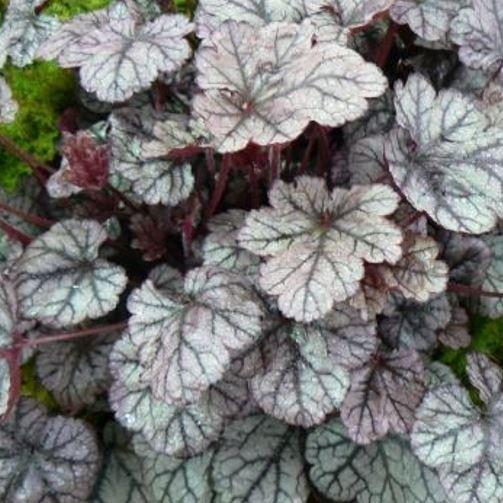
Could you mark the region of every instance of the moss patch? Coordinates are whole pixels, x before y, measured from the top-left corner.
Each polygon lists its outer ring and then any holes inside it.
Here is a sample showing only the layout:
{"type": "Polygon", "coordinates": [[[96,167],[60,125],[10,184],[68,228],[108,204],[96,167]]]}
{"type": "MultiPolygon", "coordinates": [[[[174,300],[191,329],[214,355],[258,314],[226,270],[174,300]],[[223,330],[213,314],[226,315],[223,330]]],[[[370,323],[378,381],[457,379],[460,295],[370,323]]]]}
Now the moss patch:
{"type": "Polygon", "coordinates": [[[109,4],[111,0],[52,0],[46,9],[44,9],[44,14],[52,15],[57,17],[62,20],[67,20],[77,15],[100,9],[105,7],[109,4]]]}
{"type": "Polygon", "coordinates": [[[469,351],[477,351],[486,354],[499,364],[503,366],[503,317],[495,320],[479,316],[475,316],[471,319],[470,326],[470,333],[472,336],[472,342],[469,348],[457,350],[446,348],[442,349],[439,356],[440,361],[448,365],[462,382],[470,391],[472,398],[478,401],[475,397],[476,391],[470,386],[466,371],[466,356],[469,351]]]}
{"type": "MultiPolygon", "coordinates": [[[[0,125],[0,133],[6,135],[16,142],[19,146],[45,161],[51,161],[56,153],[56,143],[59,137],[58,123],[59,117],[65,108],[74,102],[76,82],[73,72],[61,69],[53,62],[37,62],[25,68],[17,68],[9,64],[3,69],[3,73],[11,88],[14,96],[19,105],[19,110],[13,123],[0,125]]],[[[28,171],[28,167],[16,158],[0,150],[0,184],[9,189],[14,188],[21,175],[28,171]]]]}

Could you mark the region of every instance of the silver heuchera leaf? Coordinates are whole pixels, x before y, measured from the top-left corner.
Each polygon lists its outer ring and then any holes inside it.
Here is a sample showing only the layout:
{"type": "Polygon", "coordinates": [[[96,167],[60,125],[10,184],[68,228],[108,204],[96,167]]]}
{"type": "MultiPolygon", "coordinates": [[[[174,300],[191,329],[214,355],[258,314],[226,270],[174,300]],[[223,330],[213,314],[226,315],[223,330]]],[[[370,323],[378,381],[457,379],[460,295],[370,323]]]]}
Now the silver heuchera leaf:
{"type": "Polygon", "coordinates": [[[343,130],[345,138],[350,141],[347,143],[353,143],[366,138],[382,135],[390,130],[393,126],[395,122],[395,118],[393,94],[389,88],[384,94],[377,98],[369,100],[369,109],[363,117],[355,121],[349,123],[344,126],[343,130]]]}
{"type": "Polygon", "coordinates": [[[363,260],[374,263],[385,261],[393,263],[400,259],[402,237],[400,229],[384,217],[394,211],[398,204],[398,196],[389,187],[381,185],[355,186],[349,190],[337,188],[329,194],[323,179],[303,176],[298,178],[292,185],[278,180],[270,191],[269,198],[272,207],[250,212],[239,236],[241,246],[260,256],[271,257],[260,269],[260,285],[269,294],[277,296],[280,309],[288,317],[307,322],[324,317],[336,301],[342,302],[356,293],[363,274],[363,260]]]}
{"type": "Polygon", "coordinates": [[[503,498],[503,472],[500,461],[495,462],[485,457],[481,462],[471,469],[465,469],[439,470],[442,484],[451,501],[458,503],[479,503],[493,501],[501,501],[503,498]]]}
{"type": "Polygon", "coordinates": [[[29,399],[22,399],[0,428],[0,497],[7,502],[21,501],[40,502],[58,501],[87,502],[93,487],[100,463],[100,456],[95,435],[83,421],[59,416],[49,417],[44,407],[29,399]]]}
{"type": "Polygon", "coordinates": [[[377,67],[364,61],[355,51],[335,44],[311,44],[316,29],[308,22],[301,24],[273,23],[258,29],[243,23],[227,22],[201,45],[196,56],[196,65],[199,72],[197,82],[202,92],[194,97],[193,110],[195,117],[201,120],[212,135],[215,148],[220,152],[233,152],[244,148],[250,142],[261,145],[289,142],[299,136],[311,120],[326,126],[337,127],[364,114],[368,107],[366,98],[379,97],[386,89],[386,80],[377,67]]]}
{"type": "Polygon", "coordinates": [[[310,477],[317,489],[330,498],[336,501],[355,501],[359,503],[377,502],[396,503],[441,503],[446,501],[444,493],[437,477],[433,471],[421,464],[412,452],[407,441],[399,437],[389,437],[366,446],[357,445],[349,438],[345,429],[339,420],[333,419],[328,423],[315,429],[307,436],[306,459],[311,464],[310,477]]]}
{"type": "Polygon", "coordinates": [[[126,434],[120,427],[113,423],[108,423],[105,427],[104,435],[105,448],[103,464],[95,488],[92,503],[149,503],[153,502],[150,486],[143,475],[143,459],[133,449],[131,445],[131,436],[126,434]]]}
{"type": "Polygon", "coordinates": [[[147,159],[145,147],[154,141],[158,141],[154,131],[154,126],[159,119],[151,107],[125,108],[113,112],[110,119],[111,171],[123,176],[132,183],[133,190],[137,196],[149,205],[160,204],[175,206],[189,196],[193,188],[194,180],[190,164],[186,163],[176,164],[171,161],[160,159],[147,159]]]}
{"type": "Polygon", "coordinates": [[[67,22],[61,25],[52,33],[50,37],[41,44],[37,51],[37,56],[43,59],[57,59],[61,57],[65,57],[65,53],[69,50],[91,31],[104,27],[109,21],[111,15],[113,16],[114,10],[123,8],[117,3],[106,9],[102,9],[75,16],[67,22]]]}
{"type": "Polygon", "coordinates": [[[481,238],[448,232],[444,232],[439,234],[439,239],[443,244],[443,248],[442,257],[449,266],[449,275],[451,280],[457,283],[476,286],[481,286],[486,276],[487,270],[491,262],[491,250],[487,243],[481,238]]]}
{"type": "Polygon", "coordinates": [[[450,468],[476,465],[481,460],[484,453],[484,433],[480,421],[480,413],[471,403],[467,391],[458,384],[439,386],[427,392],[420,406],[416,412],[416,419],[411,436],[411,440],[413,448],[418,457],[427,465],[435,468],[446,466],[450,468]]]}
{"type": "Polygon", "coordinates": [[[142,151],[142,155],[146,159],[161,157],[169,155],[172,151],[182,150],[196,144],[198,140],[196,133],[190,129],[190,117],[180,114],[168,114],[165,118],[158,120],[153,124],[152,131],[152,139],[144,143],[142,151]]]}
{"type": "Polygon", "coordinates": [[[471,383],[479,392],[480,397],[486,404],[490,404],[492,398],[498,394],[502,389],[503,377],[502,370],[485,355],[477,352],[471,352],[467,358],[467,372],[471,383]]]}
{"type": "Polygon", "coordinates": [[[209,265],[219,267],[230,270],[237,273],[243,273],[251,278],[257,276],[260,263],[260,258],[240,246],[238,242],[238,234],[245,221],[247,212],[243,210],[233,209],[215,216],[208,223],[208,230],[210,231],[203,243],[202,250],[202,256],[204,265],[209,265]]]}
{"type": "Polygon", "coordinates": [[[22,315],[30,319],[36,319],[55,326],[65,326],[78,324],[88,318],[92,319],[101,317],[114,309],[128,281],[123,268],[98,257],[100,245],[107,239],[107,234],[97,221],[72,219],[62,221],[33,241],[26,249],[19,262],[17,272],[16,283],[22,315]]]}
{"type": "Polygon", "coordinates": [[[501,452],[502,433],[501,415],[503,408],[503,401],[501,391],[501,372],[481,355],[471,355],[469,375],[473,385],[478,387],[482,397],[487,401],[487,408],[482,415],[470,401],[467,391],[457,384],[435,388],[428,392],[417,412],[417,417],[412,436],[412,445],[419,458],[429,465],[436,468],[450,501],[459,501],[463,503],[476,503],[484,501],[498,501],[503,496],[503,466],[501,452]]]}
{"type": "Polygon", "coordinates": [[[14,120],[19,107],[17,103],[13,98],[12,93],[8,84],[4,78],[0,76],[0,123],[8,123],[14,120]]]}
{"type": "Polygon", "coordinates": [[[257,0],[230,1],[214,0],[202,0],[199,4],[196,14],[197,33],[200,38],[207,38],[213,32],[221,28],[224,23],[230,20],[243,22],[257,28],[263,27],[274,22],[281,22],[298,23],[307,18],[312,22],[316,29],[316,38],[318,42],[334,42],[345,46],[351,28],[361,27],[369,23],[375,15],[386,10],[394,0],[257,0]]]}
{"type": "Polygon", "coordinates": [[[459,58],[466,65],[473,68],[486,70],[496,68],[503,60],[503,41],[501,35],[503,24],[503,13],[500,0],[472,0],[470,7],[461,10],[452,22],[450,36],[453,42],[460,46],[459,51],[459,58]]]}
{"type": "Polygon", "coordinates": [[[132,315],[129,324],[132,337],[138,341],[143,340],[151,349],[149,376],[153,393],[159,398],[169,403],[181,405],[197,400],[210,385],[218,381],[229,367],[232,357],[231,353],[245,349],[256,341],[261,333],[261,309],[251,288],[237,277],[223,270],[207,267],[202,267],[189,272],[185,278],[184,292],[175,296],[158,290],[150,280],[130,296],[127,306],[132,315]]]}
{"type": "Polygon", "coordinates": [[[386,160],[384,154],[384,145],[385,139],[384,135],[379,134],[360,139],[351,144],[348,153],[348,166],[351,176],[351,182],[354,184],[365,184],[376,183],[385,174],[386,166],[386,160]]]}
{"type": "Polygon", "coordinates": [[[449,30],[451,21],[458,13],[460,8],[468,4],[468,0],[396,0],[390,10],[390,15],[393,20],[400,24],[408,24],[413,31],[422,38],[428,41],[445,41],[449,30]]]}
{"type": "Polygon", "coordinates": [[[453,304],[451,298],[451,318],[446,327],[438,332],[438,340],[443,344],[451,348],[456,349],[468,347],[471,342],[471,337],[468,330],[469,318],[466,310],[455,303],[453,304]]]}
{"type": "Polygon", "coordinates": [[[309,493],[303,467],[303,462],[300,448],[298,431],[294,428],[264,415],[257,415],[236,421],[226,428],[213,464],[213,475],[214,489],[223,501],[246,501],[250,503],[272,503],[283,501],[306,503],[309,493]]]}
{"type": "Polygon", "coordinates": [[[460,384],[459,380],[451,369],[451,368],[444,364],[438,361],[433,361],[428,364],[425,370],[427,371],[425,376],[427,388],[430,389],[449,384],[460,384]]]}
{"type": "Polygon", "coordinates": [[[425,302],[432,297],[446,290],[448,275],[448,266],[442,261],[436,260],[440,249],[433,238],[413,235],[405,239],[403,256],[397,263],[391,266],[384,264],[382,268],[386,284],[400,293],[403,297],[421,302],[425,302]]]}
{"type": "Polygon", "coordinates": [[[15,66],[22,67],[29,65],[34,61],[37,50],[42,43],[59,27],[59,23],[56,18],[42,14],[36,14],[35,9],[43,4],[44,0],[11,0],[8,5],[0,32],[0,52],[4,52],[0,57],[1,66],[3,66],[4,58],[10,56],[12,62],[15,66]]]}
{"type": "Polygon", "coordinates": [[[351,373],[351,386],[342,406],[341,418],[348,430],[348,436],[358,443],[367,444],[385,436],[388,432],[407,433],[411,429],[414,418],[414,413],[422,398],[424,391],[424,368],[420,355],[414,351],[401,349],[388,354],[378,352],[369,363],[351,373]]]}
{"type": "Polygon", "coordinates": [[[127,100],[135,93],[147,88],[163,72],[170,72],[178,70],[191,53],[190,46],[184,37],[192,31],[192,24],[182,15],[162,15],[152,21],[142,24],[124,4],[119,3],[110,15],[107,23],[88,31],[85,35],[76,37],[58,56],[58,63],[64,68],[80,67],[80,78],[82,86],[89,92],[94,92],[100,100],[110,102],[119,102],[127,100]]]}
{"type": "Polygon", "coordinates": [[[345,46],[351,29],[362,27],[370,23],[374,17],[388,9],[395,0],[305,0],[306,8],[310,20],[314,25],[316,29],[316,37],[319,42],[338,43],[345,46]]]}
{"type": "Polygon", "coordinates": [[[189,456],[201,452],[213,441],[217,439],[223,425],[223,419],[220,411],[213,410],[206,395],[198,402],[182,408],[176,407],[154,397],[148,384],[142,380],[147,368],[137,360],[141,349],[131,340],[131,336],[127,333],[115,345],[110,358],[110,370],[115,379],[110,391],[110,402],[117,419],[125,428],[142,434],[153,450],[167,455],[180,456],[189,456]]]}
{"type": "Polygon", "coordinates": [[[155,452],[140,438],[135,437],[134,442],[135,449],[142,458],[145,482],[151,490],[153,497],[152,501],[159,503],[199,503],[212,501],[213,493],[210,480],[211,467],[214,456],[214,450],[210,448],[202,454],[186,459],[180,459],[171,457],[155,452]]]}
{"type": "Polygon", "coordinates": [[[281,328],[273,334],[269,336],[265,343],[266,365],[264,371],[255,376],[251,381],[252,394],[257,403],[267,414],[291,424],[308,427],[321,423],[327,415],[340,407],[349,386],[349,373],[330,357],[327,342],[316,328],[297,324],[291,324],[281,328]]]}
{"type": "Polygon", "coordinates": [[[437,223],[449,230],[476,234],[488,231],[495,226],[498,216],[503,215],[502,197],[503,129],[487,128],[487,119],[477,108],[471,99],[454,90],[443,90],[437,95],[429,82],[420,74],[412,74],[405,85],[397,84],[395,102],[399,127],[391,131],[386,142],[386,155],[392,175],[396,183],[416,210],[426,212],[437,223]]]}
{"type": "Polygon", "coordinates": [[[196,30],[198,37],[203,38],[209,37],[211,33],[219,29],[227,21],[232,20],[246,23],[257,28],[265,26],[270,23],[275,22],[286,22],[297,23],[302,21],[307,15],[306,0],[200,0],[195,14],[196,30]]]}
{"type": "Polygon", "coordinates": [[[446,328],[451,319],[451,307],[445,294],[440,294],[424,304],[406,300],[399,296],[392,296],[384,312],[385,316],[379,321],[379,331],[385,341],[393,347],[403,347],[415,349],[419,351],[427,351],[435,347],[437,343],[437,332],[446,328]]]}
{"type": "MultiPolygon", "coordinates": [[[[482,284],[482,289],[490,292],[503,293],[503,236],[488,236],[483,238],[484,243],[488,246],[491,256],[489,266],[485,274],[485,278],[482,284]]],[[[482,296],[479,301],[482,313],[492,318],[499,318],[503,313],[503,298],[482,296]]]]}
{"type": "Polygon", "coordinates": [[[42,384],[50,390],[60,405],[64,408],[72,411],[77,410],[85,405],[93,403],[97,395],[106,390],[110,383],[108,368],[108,357],[116,336],[110,336],[102,338],[97,337],[89,340],[70,342],[59,342],[55,344],[42,345],[36,358],[37,374],[42,384]]]}
{"type": "Polygon", "coordinates": [[[10,367],[8,363],[4,358],[0,358],[0,416],[3,416],[7,412],[10,399],[11,387],[11,378],[10,367]]]}

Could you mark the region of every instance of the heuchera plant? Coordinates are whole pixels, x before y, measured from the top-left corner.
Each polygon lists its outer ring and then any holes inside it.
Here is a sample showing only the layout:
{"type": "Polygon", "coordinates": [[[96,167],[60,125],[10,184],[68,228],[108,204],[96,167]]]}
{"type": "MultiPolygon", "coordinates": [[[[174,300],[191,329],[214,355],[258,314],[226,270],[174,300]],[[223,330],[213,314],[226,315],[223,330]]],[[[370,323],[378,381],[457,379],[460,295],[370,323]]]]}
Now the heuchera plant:
{"type": "MultiPolygon", "coordinates": [[[[24,67],[41,58],[73,70],[80,85],[77,104],[62,115],[58,158],[47,164],[0,134],[0,146],[30,167],[33,173],[15,194],[0,192],[0,501],[51,503],[304,503],[318,501],[369,503],[499,503],[503,501],[503,369],[489,355],[471,349],[470,316],[503,317],[503,0],[200,0],[193,20],[176,12],[176,3],[158,0],[121,0],[63,22],[51,16],[47,0],[10,0],[0,30],[0,63],[24,67]],[[28,365],[51,398],[43,403],[22,391],[28,365]],[[456,374],[439,360],[446,348],[465,352],[466,370],[456,374]]],[[[0,75],[0,123],[13,122],[19,109],[6,76],[0,75]]]]}

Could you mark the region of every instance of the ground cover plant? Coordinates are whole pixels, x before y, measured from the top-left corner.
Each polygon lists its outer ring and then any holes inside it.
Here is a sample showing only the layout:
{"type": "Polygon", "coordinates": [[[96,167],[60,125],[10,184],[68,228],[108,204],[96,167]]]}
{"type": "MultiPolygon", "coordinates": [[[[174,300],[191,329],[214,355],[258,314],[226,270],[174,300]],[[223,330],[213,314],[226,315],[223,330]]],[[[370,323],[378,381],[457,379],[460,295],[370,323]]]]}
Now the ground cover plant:
{"type": "Polygon", "coordinates": [[[497,503],[503,501],[503,338],[498,320],[503,316],[503,0],[201,0],[197,2],[137,0],[79,2],[32,0],[4,0],[0,33],[0,178],[5,188],[0,191],[0,500],[9,503],[121,503],[216,502],[497,503]]]}

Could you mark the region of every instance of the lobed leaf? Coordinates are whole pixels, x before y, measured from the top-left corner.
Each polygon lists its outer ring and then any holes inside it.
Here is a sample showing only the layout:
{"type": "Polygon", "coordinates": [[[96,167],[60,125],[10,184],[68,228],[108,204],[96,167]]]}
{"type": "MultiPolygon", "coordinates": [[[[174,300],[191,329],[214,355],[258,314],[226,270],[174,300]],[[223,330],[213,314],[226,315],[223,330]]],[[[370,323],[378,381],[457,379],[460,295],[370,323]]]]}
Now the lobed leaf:
{"type": "Polygon", "coordinates": [[[56,18],[43,14],[37,14],[36,9],[42,5],[45,0],[11,0],[8,4],[7,8],[0,31],[0,50],[3,54],[0,57],[0,66],[3,66],[6,57],[9,56],[14,65],[20,67],[24,67],[30,64],[34,61],[39,46],[57,30],[59,26],[59,22],[56,18]]]}
{"type": "Polygon", "coordinates": [[[203,265],[219,267],[238,273],[243,273],[251,278],[258,274],[258,270],[260,263],[260,258],[254,255],[239,245],[238,238],[239,232],[245,221],[247,213],[242,210],[233,209],[215,216],[208,223],[208,227],[209,233],[204,240],[202,248],[203,265]]]}
{"type": "Polygon", "coordinates": [[[100,100],[110,102],[120,102],[129,99],[133,94],[149,87],[161,72],[171,72],[179,69],[185,60],[189,58],[191,51],[188,42],[183,38],[192,31],[192,26],[183,15],[162,15],[153,20],[144,23],[120,1],[106,14],[100,14],[70,21],[70,27],[63,28],[45,49],[44,54],[52,57],[57,54],[58,63],[65,68],[80,67],[80,78],[82,86],[89,92],[95,93],[100,100]],[[61,51],[62,41],[65,45],[61,51]]]}
{"type": "Polygon", "coordinates": [[[502,370],[485,355],[477,352],[471,352],[467,358],[467,374],[472,385],[477,389],[482,400],[489,405],[494,397],[498,395],[502,390],[503,378],[502,370]]]}
{"type": "Polygon", "coordinates": [[[246,501],[253,503],[270,503],[282,501],[290,501],[307,502],[308,494],[307,480],[304,474],[298,434],[297,430],[262,414],[235,421],[225,430],[213,464],[213,474],[214,490],[223,500],[246,501]]]}
{"type": "Polygon", "coordinates": [[[142,434],[153,450],[167,455],[180,456],[189,456],[201,452],[217,439],[223,424],[222,412],[212,408],[207,395],[198,402],[184,407],[176,407],[154,397],[148,383],[144,381],[143,376],[147,369],[138,361],[139,349],[134,343],[129,334],[125,334],[115,345],[110,358],[110,370],[115,379],[109,394],[110,403],[118,421],[127,429],[142,434]]]}
{"type": "Polygon", "coordinates": [[[368,444],[385,436],[388,432],[405,433],[409,432],[413,424],[415,411],[420,402],[424,392],[424,367],[420,356],[414,351],[401,349],[388,354],[383,353],[377,354],[369,363],[351,372],[351,384],[341,410],[341,418],[348,431],[348,435],[354,441],[361,444],[368,444]]]}
{"type": "Polygon", "coordinates": [[[475,465],[481,460],[484,452],[484,433],[480,421],[480,412],[471,404],[467,391],[459,385],[451,384],[438,387],[428,391],[416,413],[416,420],[411,436],[411,440],[414,451],[419,458],[430,467],[438,467],[445,466],[452,468],[475,465]]]}
{"type": "Polygon", "coordinates": [[[105,451],[102,469],[98,477],[94,491],[92,503],[114,503],[119,501],[123,503],[152,503],[151,486],[146,481],[143,473],[143,459],[131,448],[131,437],[127,434],[114,423],[108,423],[105,427],[104,435],[105,451]]]}
{"type": "Polygon", "coordinates": [[[111,171],[121,175],[131,182],[134,193],[145,202],[150,205],[159,204],[174,206],[187,198],[193,189],[194,180],[190,164],[184,162],[177,164],[167,160],[146,157],[152,148],[151,143],[158,140],[155,135],[154,126],[160,119],[150,106],[141,108],[124,108],[112,113],[110,120],[111,171]]]}
{"type": "Polygon", "coordinates": [[[218,381],[229,367],[232,357],[231,352],[245,349],[258,339],[261,333],[261,310],[250,287],[237,277],[225,271],[209,267],[191,270],[185,278],[183,295],[174,296],[158,289],[149,280],[129,297],[128,308],[132,314],[129,324],[132,337],[138,341],[143,341],[151,347],[148,357],[150,368],[150,381],[153,393],[160,399],[173,404],[186,404],[197,400],[208,387],[218,381]]]}
{"type": "Polygon", "coordinates": [[[77,410],[86,405],[92,404],[100,393],[106,391],[110,383],[108,368],[108,357],[116,336],[108,336],[103,338],[97,337],[93,339],[83,341],[67,342],[43,345],[36,357],[37,374],[42,384],[51,391],[54,397],[63,408],[70,410],[77,410]]]}
{"type": "Polygon", "coordinates": [[[100,457],[95,435],[83,421],[59,416],[48,416],[44,407],[30,399],[22,399],[0,427],[0,495],[4,501],[56,501],[87,502],[93,487],[100,463],[100,457]]]}
{"type": "Polygon", "coordinates": [[[452,21],[450,36],[454,43],[460,46],[459,51],[459,58],[466,65],[473,68],[486,70],[495,67],[503,61],[503,41],[501,35],[501,31],[503,24],[503,16],[500,0],[472,0],[471,5],[459,11],[458,16],[452,21]]]}
{"type": "Polygon", "coordinates": [[[384,340],[393,347],[401,347],[415,349],[419,351],[429,351],[437,345],[437,337],[440,330],[447,328],[451,318],[451,308],[446,294],[441,294],[424,303],[409,301],[400,296],[392,296],[384,312],[385,316],[380,320],[379,330],[384,340]]]}
{"type": "Polygon", "coordinates": [[[260,285],[268,293],[278,297],[278,303],[283,314],[296,320],[308,322],[323,317],[337,301],[341,302],[355,294],[364,273],[363,260],[373,263],[387,261],[393,263],[400,259],[402,235],[400,229],[383,217],[395,211],[399,198],[388,186],[380,185],[356,186],[349,190],[337,188],[330,194],[321,178],[301,176],[297,178],[294,184],[287,184],[281,181],[276,182],[268,195],[272,207],[250,212],[239,236],[241,246],[260,256],[273,256],[260,268],[260,285]]]}
{"type": "Polygon", "coordinates": [[[337,127],[364,114],[368,107],[366,99],[379,96],[385,91],[386,83],[378,68],[364,61],[356,52],[336,44],[312,44],[311,40],[315,34],[314,27],[307,22],[300,25],[288,23],[272,23],[260,28],[241,23],[227,22],[199,47],[196,57],[197,83],[203,92],[195,96],[193,104],[194,117],[201,121],[212,135],[215,148],[222,153],[241,150],[251,142],[260,145],[290,142],[301,134],[311,120],[325,126],[337,127]]]}
{"type": "Polygon", "coordinates": [[[314,327],[291,324],[280,328],[267,338],[263,350],[267,356],[265,369],[251,380],[252,394],[257,403],[267,414],[291,424],[307,427],[321,423],[328,414],[340,407],[349,386],[349,373],[330,356],[327,342],[321,333],[314,327]]]}
{"type": "Polygon", "coordinates": [[[437,96],[431,84],[420,74],[412,74],[405,85],[397,84],[395,102],[399,127],[391,131],[386,142],[386,155],[393,178],[410,203],[419,211],[424,211],[436,222],[446,229],[474,234],[478,234],[492,229],[501,213],[502,178],[500,168],[503,157],[503,130],[488,128],[486,118],[469,98],[451,89],[441,91],[437,96]]]}
{"type": "Polygon", "coordinates": [[[306,459],[311,464],[310,477],[317,489],[330,498],[337,501],[375,502],[404,503],[414,502],[429,503],[440,503],[446,501],[442,488],[435,473],[420,463],[411,450],[408,442],[399,437],[389,437],[366,446],[355,444],[348,436],[343,425],[335,418],[328,423],[315,429],[307,436],[306,459]]]}
{"type": "Polygon", "coordinates": [[[98,257],[100,245],[108,238],[101,225],[92,220],[81,220],[71,219],[61,221],[28,245],[18,264],[16,283],[21,312],[25,317],[56,326],[66,326],[78,324],[86,319],[95,319],[108,313],[116,307],[120,296],[126,285],[127,279],[123,268],[98,257]]]}
{"type": "Polygon", "coordinates": [[[456,16],[461,8],[469,3],[468,0],[396,0],[390,10],[390,15],[393,20],[400,24],[408,24],[413,31],[422,38],[428,41],[445,41],[452,21],[456,16]]]}
{"type": "Polygon", "coordinates": [[[202,454],[186,459],[178,459],[154,452],[143,442],[135,441],[135,447],[143,459],[143,467],[145,481],[151,489],[153,500],[157,503],[197,503],[205,501],[210,501],[213,495],[210,479],[211,466],[214,456],[214,452],[211,448],[202,454]]]}

